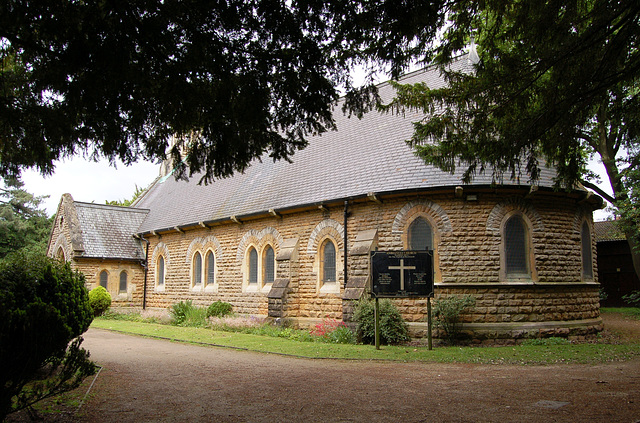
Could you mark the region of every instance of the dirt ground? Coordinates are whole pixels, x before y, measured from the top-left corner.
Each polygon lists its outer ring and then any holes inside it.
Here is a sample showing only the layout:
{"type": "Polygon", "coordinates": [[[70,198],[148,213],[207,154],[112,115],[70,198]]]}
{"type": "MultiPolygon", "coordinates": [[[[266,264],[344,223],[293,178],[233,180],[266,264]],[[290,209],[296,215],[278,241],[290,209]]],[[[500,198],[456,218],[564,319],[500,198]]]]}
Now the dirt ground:
{"type": "MultiPolygon", "coordinates": [[[[233,350],[180,344],[92,329],[86,333],[84,346],[90,350],[93,359],[103,367],[96,378],[85,403],[79,408],[55,415],[47,415],[44,421],[115,422],[199,421],[204,422],[396,422],[640,422],[640,360],[595,365],[512,366],[500,365],[438,364],[303,359],[233,350]]],[[[610,338],[640,339],[640,321],[626,319],[618,315],[607,315],[605,323],[610,338]]],[[[86,392],[93,379],[79,389],[86,392]]],[[[14,416],[19,421],[25,417],[14,416]]]]}

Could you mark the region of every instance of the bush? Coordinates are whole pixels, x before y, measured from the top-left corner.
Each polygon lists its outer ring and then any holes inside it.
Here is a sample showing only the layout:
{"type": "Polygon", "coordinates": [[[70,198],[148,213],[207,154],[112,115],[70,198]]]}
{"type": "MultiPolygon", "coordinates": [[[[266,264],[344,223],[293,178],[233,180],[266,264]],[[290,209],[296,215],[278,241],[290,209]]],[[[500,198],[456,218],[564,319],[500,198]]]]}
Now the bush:
{"type": "Polygon", "coordinates": [[[460,316],[465,309],[475,306],[475,297],[468,295],[462,296],[451,296],[434,301],[433,315],[435,319],[436,325],[444,331],[445,337],[449,343],[454,343],[460,336],[459,330],[460,316]]]}
{"type": "Polygon", "coordinates": [[[181,301],[172,305],[170,311],[171,324],[178,325],[182,324],[186,319],[187,313],[194,307],[191,300],[186,301],[181,301]]]}
{"type": "Polygon", "coordinates": [[[629,294],[622,296],[622,298],[625,302],[631,306],[636,307],[640,307],[640,290],[636,290],[629,294]]]}
{"type": "Polygon", "coordinates": [[[212,317],[223,317],[232,314],[232,305],[229,303],[220,301],[216,301],[209,306],[207,310],[206,316],[207,318],[212,317]]]}
{"type": "Polygon", "coordinates": [[[170,309],[171,324],[179,326],[200,327],[206,326],[206,316],[207,310],[205,309],[194,306],[191,300],[181,301],[173,305],[170,309]]]}
{"type": "MultiPolygon", "coordinates": [[[[399,344],[409,340],[408,331],[408,326],[397,309],[388,298],[379,301],[380,325],[380,341],[384,344],[399,344]]],[[[356,305],[354,313],[354,319],[357,323],[357,330],[358,336],[363,343],[375,344],[375,310],[374,301],[369,299],[361,299],[356,305]]]]}
{"type": "Polygon", "coordinates": [[[608,298],[608,294],[605,290],[604,287],[600,287],[599,292],[599,298],[600,302],[603,302],[607,300],[608,298]]]}
{"type": "Polygon", "coordinates": [[[93,312],[93,316],[99,316],[103,314],[110,308],[112,300],[111,296],[106,289],[102,286],[98,286],[89,292],[89,304],[93,312]]]}
{"type": "Polygon", "coordinates": [[[30,407],[37,401],[77,387],[84,378],[95,371],[94,365],[88,359],[88,353],[80,347],[81,340],[80,335],[87,330],[93,318],[83,275],[72,270],[68,263],[61,263],[39,255],[14,254],[7,257],[0,265],[0,422],[11,412],[30,407]]]}

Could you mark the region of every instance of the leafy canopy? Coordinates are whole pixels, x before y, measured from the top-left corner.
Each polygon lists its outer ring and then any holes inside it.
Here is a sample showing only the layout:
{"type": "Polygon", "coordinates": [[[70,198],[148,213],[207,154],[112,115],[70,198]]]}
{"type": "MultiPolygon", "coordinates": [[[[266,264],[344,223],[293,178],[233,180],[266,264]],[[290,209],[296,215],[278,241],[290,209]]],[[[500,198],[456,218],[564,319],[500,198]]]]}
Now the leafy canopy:
{"type": "MultiPolygon", "coordinates": [[[[441,66],[449,83],[445,88],[431,90],[422,85],[401,87],[397,99],[388,108],[412,107],[433,115],[417,124],[411,143],[425,160],[447,170],[464,167],[467,181],[477,172],[491,169],[498,180],[505,172],[516,178],[527,171],[535,181],[544,162],[558,166],[558,184],[571,187],[584,176],[589,152],[597,152],[605,160],[614,160],[617,153],[632,150],[638,143],[640,124],[638,89],[640,80],[640,4],[636,1],[580,0],[569,2],[526,0],[511,1],[493,0],[480,2],[462,0],[448,3],[451,24],[444,33],[443,42],[436,50],[436,63],[441,66]],[[472,69],[453,66],[455,55],[469,44],[473,36],[478,45],[479,60],[472,69]]],[[[637,148],[626,165],[638,165],[637,148]]]]}
{"type": "Polygon", "coordinates": [[[512,179],[524,175],[535,183],[542,166],[549,163],[558,169],[557,186],[572,189],[579,181],[619,207],[622,226],[632,251],[636,273],[640,276],[640,228],[637,217],[637,175],[640,159],[640,3],[636,0],[576,0],[569,2],[526,0],[492,0],[482,1],[460,0],[448,3],[451,24],[444,33],[443,42],[436,50],[436,62],[442,69],[449,85],[440,89],[430,89],[424,85],[398,86],[398,97],[382,109],[392,110],[407,107],[425,111],[429,116],[417,123],[410,143],[424,160],[448,171],[463,166],[465,182],[470,181],[477,172],[491,171],[498,183],[506,172],[512,179]],[[594,154],[604,163],[613,197],[590,182],[586,162],[594,154]],[[478,44],[478,55],[472,68],[461,66],[455,54],[471,41],[473,36],[478,44]]]}
{"type": "Polygon", "coordinates": [[[245,169],[252,159],[268,154],[273,159],[286,159],[307,143],[307,136],[333,128],[332,108],[341,88],[347,90],[346,110],[359,115],[372,105],[376,90],[370,86],[355,90],[349,73],[354,64],[377,65],[397,76],[410,58],[423,54],[443,17],[442,0],[430,2],[384,0],[328,1],[310,0],[278,1],[274,0],[186,1],[133,0],[125,2],[77,2],[38,0],[26,2],[2,2],[0,12],[0,175],[16,174],[21,168],[35,167],[45,174],[52,173],[55,159],[81,152],[130,164],[139,158],[162,160],[169,150],[180,177],[202,171],[205,182],[245,169]]]}

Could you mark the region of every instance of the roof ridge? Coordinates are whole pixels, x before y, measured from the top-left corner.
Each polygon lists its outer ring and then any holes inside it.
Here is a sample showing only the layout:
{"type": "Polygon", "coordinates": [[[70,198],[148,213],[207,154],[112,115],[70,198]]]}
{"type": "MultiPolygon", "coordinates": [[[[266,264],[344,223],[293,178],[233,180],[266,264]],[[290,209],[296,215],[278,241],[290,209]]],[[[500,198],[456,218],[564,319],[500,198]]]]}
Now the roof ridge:
{"type": "Polygon", "coordinates": [[[92,203],[76,201],[74,199],[74,205],[84,207],[88,207],[106,209],[111,209],[117,211],[124,211],[140,213],[148,213],[151,209],[142,208],[127,206],[123,206],[107,204],[92,203]]]}

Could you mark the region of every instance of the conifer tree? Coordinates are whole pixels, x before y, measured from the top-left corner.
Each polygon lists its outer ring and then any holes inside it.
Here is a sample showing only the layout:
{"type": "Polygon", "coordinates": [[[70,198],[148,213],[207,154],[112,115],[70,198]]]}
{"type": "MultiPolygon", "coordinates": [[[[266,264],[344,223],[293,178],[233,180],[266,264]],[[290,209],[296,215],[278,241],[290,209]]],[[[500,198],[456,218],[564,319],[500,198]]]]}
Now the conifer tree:
{"type": "Polygon", "coordinates": [[[423,85],[398,86],[398,97],[384,108],[390,110],[408,107],[426,112],[429,116],[417,124],[410,143],[425,161],[448,171],[463,168],[465,180],[470,181],[479,172],[490,171],[498,183],[502,177],[521,177],[528,173],[535,182],[543,165],[550,164],[558,168],[557,188],[572,189],[578,182],[592,189],[614,205],[623,205],[620,211],[622,226],[632,251],[636,273],[640,275],[640,242],[637,215],[637,194],[630,191],[640,164],[640,3],[634,0],[576,0],[568,2],[529,0],[489,0],[480,2],[461,0],[449,4],[450,23],[436,52],[436,63],[442,68],[449,85],[440,89],[429,89],[423,85]],[[588,159],[594,155],[603,161],[613,197],[594,185],[586,168],[588,159]],[[459,52],[474,39],[477,44],[477,59],[472,71],[454,72],[450,66],[459,52]]]}
{"type": "Polygon", "coordinates": [[[347,93],[346,109],[358,115],[371,107],[376,97],[374,87],[354,88],[350,70],[356,64],[381,66],[398,76],[412,57],[423,55],[444,16],[441,0],[427,2],[387,0],[232,0],[221,2],[202,0],[132,0],[124,2],[84,2],[35,0],[0,2],[0,177],[18,173],[20,169],[34,167],[46,174],[52,173],[54,160],[80,153],[130,163],[138,159],[163,160],[168,153],[173,159],[177,177],[198,174],[206,182],[244,170],[253,159],[267,154],[273,159],[287,159],[306,144],[308,136],[335,128],[331,110],[342,89],[347,93]]]}

